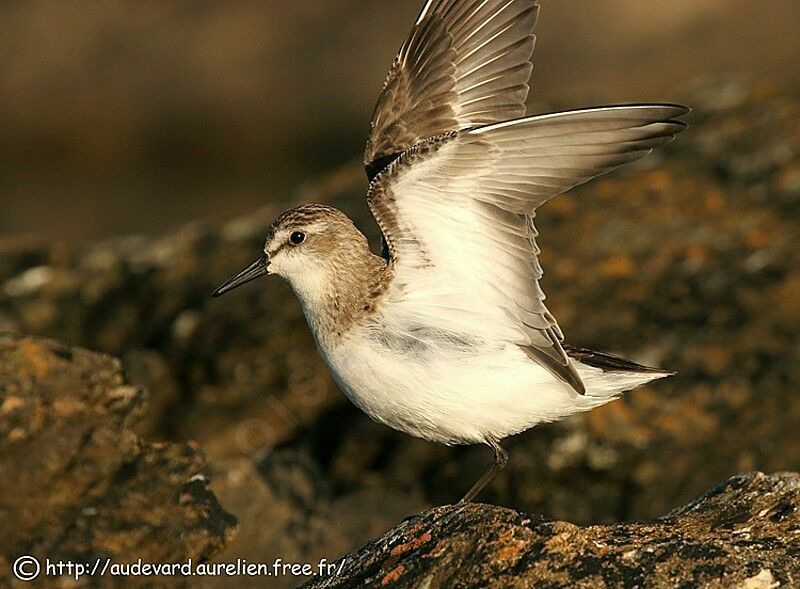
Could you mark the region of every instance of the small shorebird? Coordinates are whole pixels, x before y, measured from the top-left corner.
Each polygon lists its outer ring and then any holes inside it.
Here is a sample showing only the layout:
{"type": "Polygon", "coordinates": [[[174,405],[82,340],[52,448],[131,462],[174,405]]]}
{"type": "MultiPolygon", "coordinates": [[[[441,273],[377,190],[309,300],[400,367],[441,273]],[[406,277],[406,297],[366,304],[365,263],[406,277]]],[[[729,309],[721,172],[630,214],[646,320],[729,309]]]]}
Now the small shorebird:
{"type": "Polygon", "coordinates": [[[537,0],[428,0],[392,65],[375,109],[364,161],[370,183],[366,200],[383,234],[383,255],[373,255],[364,236],[342,211],[316,203],[285,211],[270,225],[260,258],[214,291],[216,297],[265,274],[279,274],[293,286],[318,347],[339,386],[355,405],[375,420],[408,434],[444,444],[486,444],[494,450],[494,463],[461,500],[468,503],[508,462],[500,440],[546,422],[553,422],[610,402],[628,389],[671,374],[606,354],[568,346],[556,321],[544,304],[534,218],[537,209],[555,195],[649,153],[654,147],[670,142],[686,125],[679,120],[689,109],[675,104],[616,105],[525,117],[538,8],[537,0]]]}

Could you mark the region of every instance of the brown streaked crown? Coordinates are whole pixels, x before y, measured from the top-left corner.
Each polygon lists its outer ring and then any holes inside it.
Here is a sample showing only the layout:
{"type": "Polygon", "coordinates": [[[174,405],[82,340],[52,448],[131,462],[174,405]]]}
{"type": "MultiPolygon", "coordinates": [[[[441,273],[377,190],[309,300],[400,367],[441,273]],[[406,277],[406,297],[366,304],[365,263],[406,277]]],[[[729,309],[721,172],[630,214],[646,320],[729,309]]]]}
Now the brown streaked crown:
{"type": "Polygon", "coordinates": [[[342,222],[351,223],[348,217],[336,208],[322,204],[307,204],[291,208],[279,215],[272,223],[270,227],[270,232],[273,233],[279,229],[285,229],[305,226],[325,222],[342,222]]]}

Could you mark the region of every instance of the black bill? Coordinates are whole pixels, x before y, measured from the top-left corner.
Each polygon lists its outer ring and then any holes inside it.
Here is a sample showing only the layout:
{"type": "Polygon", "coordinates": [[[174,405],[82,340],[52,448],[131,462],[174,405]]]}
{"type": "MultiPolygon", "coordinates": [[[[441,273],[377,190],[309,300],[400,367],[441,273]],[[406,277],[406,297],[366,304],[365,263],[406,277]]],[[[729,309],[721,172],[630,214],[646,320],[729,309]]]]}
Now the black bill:
{"type": "Polygon", "coordinates": [[[212,297],[218,297],[234,289],[260,277],[268,274],[269,258],[265,255],[263,255],[240,272],[230,278],[212,293],[212,297]]]}

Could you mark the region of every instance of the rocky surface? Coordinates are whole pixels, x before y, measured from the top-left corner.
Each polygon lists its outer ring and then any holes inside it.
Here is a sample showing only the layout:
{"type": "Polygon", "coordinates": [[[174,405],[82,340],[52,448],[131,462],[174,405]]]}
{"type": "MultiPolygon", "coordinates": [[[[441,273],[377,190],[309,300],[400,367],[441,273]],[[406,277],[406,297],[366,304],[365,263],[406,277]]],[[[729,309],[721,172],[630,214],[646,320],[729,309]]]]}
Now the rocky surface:
{"type": "Polygon", "coordinates": [[[336,563],[338,574],[316,579],[303,586],[308,589],[354,588],[358,587],[494,589],[542,587],[610,587],[621,588],[654,587],[758,588],[793,587],[800,583],[800,475],[793,473],[769,476],[759,472],[734,477],[688,504],[654,521],[582,527],[487,505],[448,506],[434,509],[409,519],[336,563]]]}
{"type": "MultiPolygon", "coordinates": [[[[86,562],[109,558],[119,563],[135,561],[181,563],[190,558],[202,563],[221,549],[234,530],[235,519],[222,509],[208,487],[204,460],[194,445],[182,444],[147,444],[135,436],[129,428],[144,403],[144,390],[126,384],[120,363],[111,357],[35,338],[0,335],[0,530],[0,586],[9,579],[9,564],[21,555],[86,562]]],[[[112,579],[94,580],[95,585],[113,586],[112,579]]]]}
{"type": "MultiPolygon", "coordinates": [[[[691,126],[676,142],[632,167],[552,200],[537,216],[548,300],[572,344],[605,350],[678,371],[678,376],[638,390],[619,401],[565,423],[539,428],[508,441],[512,462],[479,499],[580,524],[654,518],[734,474],[755,469],[771,472],[795,469],[800,462],[800,406],[795,399],[800,381],[800,233],[800,99],[778,87],[735,82],[702,84],[690,90],[691,126]]],[[[189,225],[158,238],[130,237],[73,248],[39,239],[0,238],[0,330],[43,335],[123,357],[129,382],[148,387],[152,396],[135,431],[151,439],[196,440],[211,459],[215,492],[225,508],[241,519],[240,533],[223,556],[293,554],[299,558],[336,557],[393,525],[399,517],[458,499],[486,467],[489,452],[480,448],[445,448],[408,438],[371,422],[343,399],[317,356],[295,300],[280,280],[265,280],[213,301],[208,295],[215,286],[256,256],[267,225],[279,209],[297,202],[320,201],[340,206],[375,236],[363,199],[364,179],[355,164],[300,189],[287,200],[226,223],[189,225]]]]}

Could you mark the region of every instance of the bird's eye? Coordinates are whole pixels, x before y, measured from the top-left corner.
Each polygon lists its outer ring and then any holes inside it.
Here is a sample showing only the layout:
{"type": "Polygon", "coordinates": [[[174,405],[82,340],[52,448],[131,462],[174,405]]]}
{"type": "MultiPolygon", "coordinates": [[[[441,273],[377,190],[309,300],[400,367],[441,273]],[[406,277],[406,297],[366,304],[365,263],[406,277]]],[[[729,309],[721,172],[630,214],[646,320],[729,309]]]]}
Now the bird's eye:
{"type": "Polygon", "coordinates": [[[290,235],[289,239],[290,243],[294,245],[298,245],[304,242],[306,238],[305,233],[296,231],[290,235]]]}

